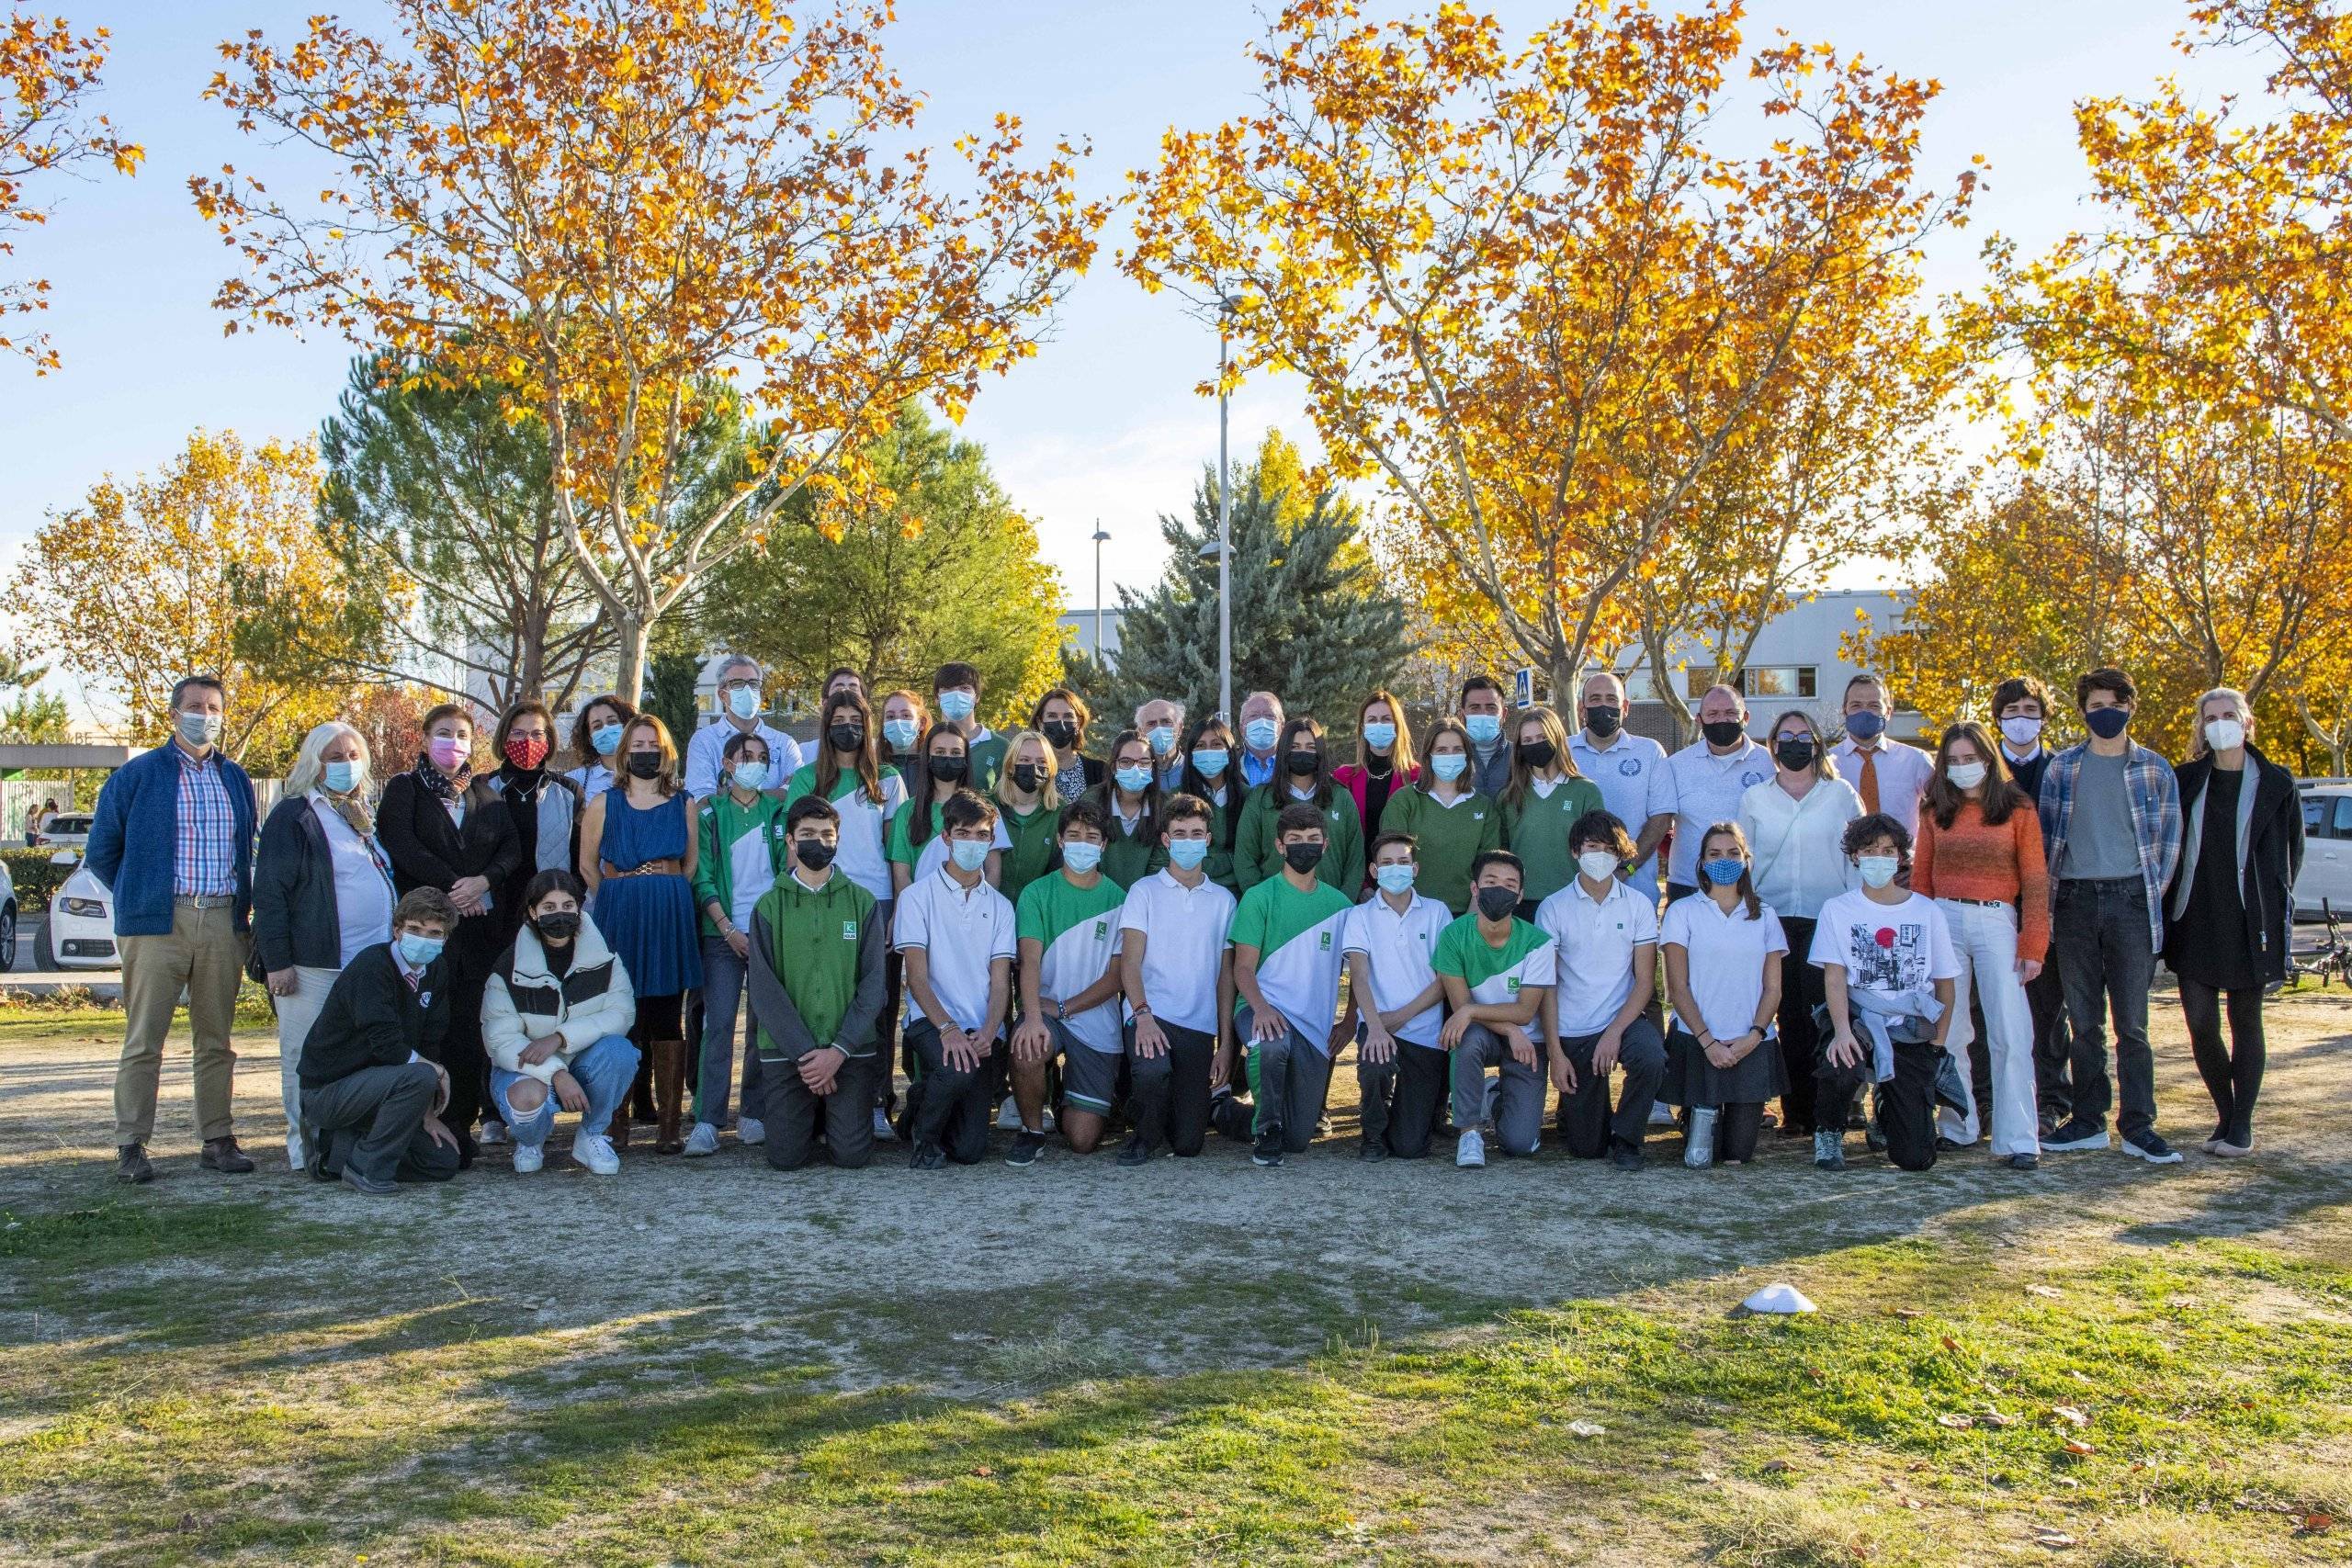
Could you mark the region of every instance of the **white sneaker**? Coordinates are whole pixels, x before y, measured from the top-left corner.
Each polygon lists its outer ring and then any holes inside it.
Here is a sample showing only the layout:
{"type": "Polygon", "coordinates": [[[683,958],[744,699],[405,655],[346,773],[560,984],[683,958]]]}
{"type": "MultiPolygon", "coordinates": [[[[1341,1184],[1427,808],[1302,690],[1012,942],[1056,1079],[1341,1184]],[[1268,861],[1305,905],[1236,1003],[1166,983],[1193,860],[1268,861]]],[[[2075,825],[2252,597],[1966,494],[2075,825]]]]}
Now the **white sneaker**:
{"type": "Polygon", "coordinates": [[[695,1123],[684,1145],[683,1154],[689,1158],[715,1156],[718,1151],[718,1131],[712,1123],[699,1122],[695,1123]]]}
{"type": "Polygon", "coordinates": [[[511,1140],[506,1126],[501,1120],[488,1119],[481,1123],[476,1136],[477,1145],[483,1147],[497,1146],[508,1144],[511,1140]]]}
{"type": "Polygon", "coordinates": [[[572,1150],[574,1159],[592,1173],[606,1176],[618,1174],[620,1159],[607,1137],[600,1134],[575,1134],[572,1150]]]}
{"type": "Polygon", "coordinates": [[[885,1142],[895,1141],[896,1134],[885,1110],[877,1106],[873,1112],[873,1136],[876,1140],[885,1142]]]}
{"type": "Polygon", "coordinates": [[[1001,1104],[996,1122],[997,1129],[1018,1131],[1022,1128],[1022,1120],[1015,1099],[1008,1095],[1001,1104]]]}
{"type": "Polygon", "coordinates": [[[516,1174],[528,1174],[537,1172],[542,1168],[544,1158],[544,1145],[527,1145],[517,1142],[514,1146],[513,1167],[516,1174]]]}
{"type": "Polygon", "coordinates": [[[1486,1163],[1485,1141],[1482,1133],[1476,1129],[1463,1131],[1458,1140],[1454,1162],[1458,1168],[1483,1168],[1486,1163]]]}
{"type": "Polygon", "coordinates": [[[765,1135],[763,1124],[761,1120],[749,1116],[739,1116],[738,1124],[739,1142],[745,1146],[757,1146],[763,1144],[765,1135]]]}

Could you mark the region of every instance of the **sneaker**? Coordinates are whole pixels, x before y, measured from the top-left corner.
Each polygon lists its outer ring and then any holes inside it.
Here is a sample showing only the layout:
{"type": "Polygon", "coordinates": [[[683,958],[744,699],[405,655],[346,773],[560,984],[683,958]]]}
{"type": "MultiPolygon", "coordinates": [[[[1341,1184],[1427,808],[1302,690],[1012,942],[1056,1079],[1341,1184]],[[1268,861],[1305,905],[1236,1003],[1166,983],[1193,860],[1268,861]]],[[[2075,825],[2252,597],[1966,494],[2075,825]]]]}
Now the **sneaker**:
{"type": "Polygon", "coordinates": [[[765,1136],[763,1123],[760,1119],[745,1115],[739,1117],[737,1131],[740,1144],[744,1146],[757,1146],[763,1144],[765,1136]]]}
{"type": "Polygon", "coordinates": [[[944,1151],[940,1145],[917,1142],[912,1148],[910,1162],[910,1168],[920,1170],[935,1170],[943,1168],[945,1163],[944,1151]]]}
{"type": "Polygon", "coordinates": [[[1648,1125],[1655,1127],[1671,1126],[1676,1124],[1677,1115],[1675,1108],[1662,1100],[1654,1100],[1648,1114],[1648,1125]]]}
{"type": "Polygon", "coordinates": [[[2037,1111],[2037,1137],[2045,1145],[2062,1124],[2062,1118],[2052,1111],[2047,1109],[2037,1111]]]}
{"type": "Polygon", "coordinates": [[[516,1174],[529,1174],[541,1170],[544,1160],[544,1145],[527,1145],[517,1142],[514,1146],[513,1168],[516,1174]]]}
{"type": "Polygon", "coordinates": [[[1317,1125],[1317,1136],[1323,1138],[1333,1137],[1335,1131],[1335,1122],[1327,1114],[1318,1118],[1317,1125]]]}
{"type": "Polygon", "coordinates": [[[156,1173],[141,1144],[135,1143],[118,1146],[117,1179],[132,1184],[144,1184],[153,1181],[156,1173]]]}
{"type": "Polygon", "coordinates": [[[1609,1153],[1610,1163],[1617,1169],[1629,1171],[1641,1168],[1645,1162],[1643,1153],[1638,1146],[1629,1144],[1612,1141],[1609,1153]]]}
{"type": "Polygon", "coordinates": [[[1865,1127],[1865,1140],[1867,1148],[1873,1153],[1884,1153],[1889,1147],[1888,1141],[1876,1119],[1872,1119],[1865,1127]]]}
{"type": "Polygon", "coordinates": [[[1270,1124],[1259,1132],[1253,1144],[1252,1164],[1261,1168],[1279,1168],[1283,1162],[1283,1128],[1278,1124],[1270,1124]]]}
{"type": "Polygon", "coordinates": [[[1153,1149],[1142,1140],[1140,1134],[1130,1134],[1116,1156],[1116,1163],[1122,1167],[1139,1167],[1149,1163],[1153,1156],[1153,1149]]]}
{"type": "Polygon", "coordinates": [[[602,1176],[616,1175],[620,1168],[620,1159],[609,1138],[601,1134],[578,1134],[574,1137],[571,1153],[575,1161],[592,1173],[602,1176]]]}
{"type": "Polygon", "coordinates": [[[361,1192],[379,1196],[397,1192],[397,1183],[380,1180],[362,1175],[354,1168],[346,1167],[342,1173],[341,1179],[345,1184],[361,1192]]]}
{"type": "Polygon", "coordinates": [[[2123,1152],[2155,1165],[2179,1164],[2184,1156],[2152,1129],[2140,1134],[2124,1136],[2120,1145],[2123,1152]]]}
{"type": "Polygon", "coordinates": [[[1817,1130],[1814,1135],[1815,1166],[1821,1170],[1842,1170],[1845,1167],[1843,1149],[1843,1134],[1835,1131],[1817,1130]]]}
{"type": "Polygon", "coordinates": [[[497,1146],[507,1144],[510,1140],[507,1126],[499,1119],[488,1119],[482,1122],[476,1135],[478,1145],[484,1147],[497,1146]]]}
{"type": "Polygon", "coordinates": [[[1045,1145],[1044,1134],[1024,1130],[1018,1133],[1005,1159],[1006,1165],[1024,1169],[1037,1162],[1045,1145]]]}
{"type": "Polygon", "coordinates": [[[891,1142],[896,1140],[897,1134],[886,1111],[877,1106],[872,1113],[872,1137],[878,1142],[891,1142]]]}
{"type": "Polygon", "coordinates": [[[1363,1138],[1359,1155],[1360,1161],[1377,1164],[1390,1156],[1384,1137],[1367,1137],[1363,1138]]]}
{"type": "Polygon", "coordinates": [[[697,1122],[693,1127],[681,1152],[686,1157],[699,1157],[714,1156],[718,1152],[718,1130],[713,1123],[697,1122]]]}
{"type": "Polygon", "coordinates": [[[1719,1108],[1693,1108],[1684,1156],[1685,1167],[1694,1169],[1707,1169],[1713,1162],[1715,1125],[1720,1114],[1719,1108]]]}
{"type": "Polygon", "coordinates": [[[1483,1133],[1477,1129],[1467,1129],[1461,1134],[1457,1142],[1454,1162],[1458,1168],[1483,1168],[1486,1164],[1486,1152],[1483,1133]]]}
{"type": "Polygon", "coordinates": [[[1018,1131],[1022,1126],[1021,1115],[1014,1097],[1008,1095],[1001,1106],[995,1123],[997,1129],[1018,1131]]]}
{"type": "Polygon", "coordinates": [[[1939,1134],[1934,1140],[1934,1146],[1940,1153],[1948,1153],[1956,1152],[1967,1146],[1957,1140],[1939,1134]]]}
{"type": "Polygon", "coordinates": [[[2039,1170],[2040,1162],[2037,1155],[2030,1153],[2018,1153],[2006,1157],[2006,1165],[2014,1171],[2028,1172],[2039,1170]]]}
{"type": "Polygon", "coordinates": [[[246,1174],[255,1170],[254,1162],[240,1149],[233,1136],[223,1136],[205,1141],[199,1157],[199,1167],[226,1174],[246,1174]]]}
{"type": "Polygon", "coordinates": [[[2109,1137],[2105,1128],[2075,1121],[2069,1121],[2059,1127],[2047,1138],[2041,1140],[2042,1152],[2074,1152],[2088,1150],[2105,1150],[2109,1145],[2109,1137]]]}

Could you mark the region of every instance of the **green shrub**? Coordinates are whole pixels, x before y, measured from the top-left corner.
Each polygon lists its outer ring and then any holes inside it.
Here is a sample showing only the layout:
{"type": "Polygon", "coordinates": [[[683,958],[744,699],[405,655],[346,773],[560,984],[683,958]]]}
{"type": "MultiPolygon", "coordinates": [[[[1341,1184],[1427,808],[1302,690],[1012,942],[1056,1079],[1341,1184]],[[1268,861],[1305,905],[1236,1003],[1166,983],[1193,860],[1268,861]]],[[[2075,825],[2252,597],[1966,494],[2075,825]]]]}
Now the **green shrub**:
{"type": "Polygon", "coordinates": [[[59,864],[51,863],[52,848],[0,848],[0,863],[5,863],[13,879],[20,914],[45,908],[50,898],[80,864],[78,859],[74,864],[59,864]]]}

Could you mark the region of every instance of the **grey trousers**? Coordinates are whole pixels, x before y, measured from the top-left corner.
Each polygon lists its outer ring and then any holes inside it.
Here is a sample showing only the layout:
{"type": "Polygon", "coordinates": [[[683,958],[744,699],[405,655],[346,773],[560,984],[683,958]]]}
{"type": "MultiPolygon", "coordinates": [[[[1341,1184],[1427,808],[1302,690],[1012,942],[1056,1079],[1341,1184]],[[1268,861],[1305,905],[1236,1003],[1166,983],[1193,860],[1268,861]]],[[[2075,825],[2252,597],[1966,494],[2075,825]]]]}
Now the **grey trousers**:
{"type": "MultiPolygon", "coordinates": [[[[1487,1073],[1489,1066],[1498,1070],[1500,1085],[1492,1122],[1503,1149],[1510,1154],[1532,1155],[1539,1148],[1546,1084],[1541,1067],[1529,1067],[1514,1058],[1501,1035],[1485,1025],[1473,1023],[1452,1052],[1453,1119],[1457,1127],[1466,1130],[1487,1126],[1487,1073]]],[[[1539,1061],[1544,1047],[1538,1041],[1539,1061]]]]}
{"type": "Polygon", "coordinates": [[[439,1077],[429,1063],[368,1067],[332,1082],[304,1088],[302,1110],[312,1174],[330,1180],[347,1168],[378,1181],[447,1181],[460,1168],[458,1148],[436,1144],[422,1128],[438,1092],[439,1077]]]}
{"type": "Polygon", "coordinates": [[[1331,1056],[1286,1021],[1283,1034],[1267,1043],[1250,1041],[1254,1025],[1253,1012],[1245,1003],[1237,1016],[1237,1029],[1247,1044],[1246,1070],[1256,1109],[1253,1129],[1259,1135],[1278,1128],[1287,1152],[1305,1152],[1313,1141],[1325,1106],[1333,1065],[1331,1056]]]}
{"type": "Polygon", "coordinates": [[[718,1127],[728,1124],[738,1018],[741,1017],[744,1057],[741,1097],[745,1114],[757,1115],[763,1102],[762,1080],[763,1064],[757,1050],[754,1024],[741,1005],[748,976],[748,964],[723,937],[704,937],[700,942],[705,981],[701,991],[703,1025],[694,1120],[718,1127]]]}

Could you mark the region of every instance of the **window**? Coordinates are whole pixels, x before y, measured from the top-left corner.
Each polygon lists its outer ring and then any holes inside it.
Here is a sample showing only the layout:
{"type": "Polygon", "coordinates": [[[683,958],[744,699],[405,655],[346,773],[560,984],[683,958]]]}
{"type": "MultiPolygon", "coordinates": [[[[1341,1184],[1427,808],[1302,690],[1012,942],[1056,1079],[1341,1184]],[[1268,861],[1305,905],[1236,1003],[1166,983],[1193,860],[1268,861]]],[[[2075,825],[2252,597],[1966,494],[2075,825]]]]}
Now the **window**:
{"type": "MultiPolygon", "coordinates": [[[[1741,669],[1734,684],[1747,696],[1810,699],[1817,695],[1817,667],[1809,665],[1790,666],[1753,666],[1741,669]]],[[[1718,681],[1716,667],[1693,665],[1687,668],[1687,686],[1689,697],[1699,698],[1718,681]]]]}
{"type": "Polygon", "coordinates": [[[2335,804],[2333,826],[2333,836],[2340,838],[2352,838],[2352,795],[2334,796],[2335,804]]]}
{"type": "Polygon", "coordinates": [[[2327,825],[2328,796],[2306,795],[2302,803],[2305,832],[2307,837],[2321,837],[2331,836],[2327,825]]]}
{"type": "Polygon", "coordinates": [[[1691,698],[1700,698],[1716,683],[1715,666],[1692,664],[1686,668],[1686,694],[1691,698]]]}

